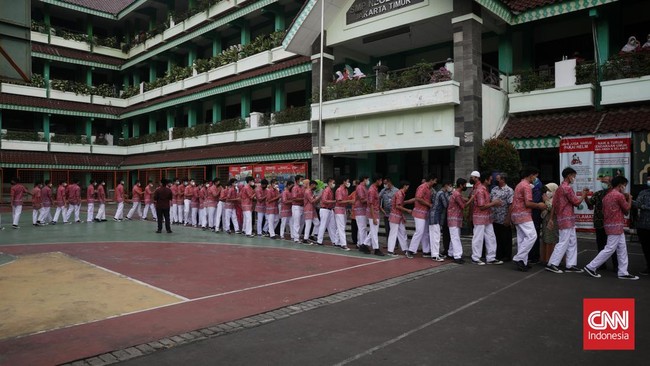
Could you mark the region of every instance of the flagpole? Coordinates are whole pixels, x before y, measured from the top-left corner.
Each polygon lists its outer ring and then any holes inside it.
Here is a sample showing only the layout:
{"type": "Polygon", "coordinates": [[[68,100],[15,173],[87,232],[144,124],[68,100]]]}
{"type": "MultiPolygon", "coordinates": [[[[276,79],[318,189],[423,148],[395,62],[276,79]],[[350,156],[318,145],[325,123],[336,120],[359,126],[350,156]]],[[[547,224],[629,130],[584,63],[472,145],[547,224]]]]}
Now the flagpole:
{"type": "Polygon", "coordinates": [[[322,163],[322,119],[323,97],[323,72],[324,68],[323,65],[324,59],[323,55],[324,51],[324,4],[325,0],[321,0],[320,34],[320,43],[319,66],[319,105],[318,128],[318,175],[321,180],[323,180],[322,163]]]}

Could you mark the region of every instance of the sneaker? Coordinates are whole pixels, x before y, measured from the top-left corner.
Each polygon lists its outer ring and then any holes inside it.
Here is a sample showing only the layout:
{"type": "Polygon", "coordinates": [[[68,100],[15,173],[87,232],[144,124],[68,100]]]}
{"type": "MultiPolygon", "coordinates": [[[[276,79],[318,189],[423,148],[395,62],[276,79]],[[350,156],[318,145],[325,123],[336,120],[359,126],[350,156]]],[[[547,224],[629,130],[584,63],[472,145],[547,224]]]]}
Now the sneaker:
{"type": "Polygon", "coordinates": [[[127,216],[125,219],[125,220],[129,221],[133,220],[131,218],[127,216]]]}
{"type": "Polygon", "coordinates": [[[0,227],[0,231],[5,230],[5,228],[4,227],[0,227]]]}
{"type": "Polygon", "coordinates": [[[160,230],[156,230],[155,233],[161,233],[161,231],[160,230]]]}
{"type": "Polygon", "coordinates": [[[472,263],[480,266],[485,265],[485,262],[484,262],[480,260],[472,260],[472,263]]]}
{"type": "Polygon", "coordinates": [[[406,258],[412,259],[413,258],[413,254],[408,250],[404,252],[406,253],[405,254],[406,258]]]}
{"type": "Polygon", "coordinates": [[[369,247],[365,245],[360,245],[359,248],[360,251],[366,254],[371,254],[371,251],[369,247]]]}
{"type": "Polygon", "coordinates": [[[19,229],[19,226],[17,225],[12,225],[12,228],[15,229],[19,229]]]}
{"type": "Polygon", "coordinates": [[[444,259],[440,257],[432,257],[432,261],[439,262],[444,262],[444,259]]]}
{"type": "Polygon", "coordinates": [[[431,257],[431,253],[429,252],[423,252],[423,253],[422,257],[425,258],[429,258],[431,257]]]}
{"type": "Polygon", "coordinates": [[[256,236],[251,234],[250,235],[246,235],[246,237],[250,238],[254,238],[256,236]]]}
{"type": "Polygon", "coordinates": [[[550,264],[545,267],[546,270],[554,273],[561,274],[564,272],[557,267],[557,266],[550,264]]]}
{"type": "Polygon", "coordinates": [[[116,218],[115,216],[113,219],[113,220],[117,222],[120,221],[122,220],[116,218]]]}
{"type": "Polygon", "coordinates": [[[618,276],[619,279],[630,280],[638,280],[639,278],[640,277],[636,276],[633,275],[628,274],[623,276],[618,276]]]}
{"type": "Polygon", "coordinates": [[[454,263],[459,264],[464,264],[465,262],[465,260],[461,258],[456,258],[458,259],[454,259],[454,263]]]}
{"type": "Polygon", "coordinates": [[[169,231],[166,232],[170,234],[174,231],[169,230],[169,231]]]}
{"type": "Polygon", "coordinates": [[[350,248],[346,246],[340,246],[339,248],[344,251],[350,251],[350,248]]]}
{"type": "Polygon", "coordinates": [[[373,253],[374,255],[379,256],[384,256],[386,255],[382,252],[381,251],[380,249],[375,249],[373,253]]]}
{"type": "Polygon", "coordinates": [[[35,223],[34,222],[33,226],[38,227],[39,227],[39,224],[35,223]]]}
{"type": "Polygon", "coordinates": [[[64,222],[64,224],[70,224],[71,226],[72,222],[73,221],[68,221],[70,222],[64,222]]]}
{"type": "Polygon", "coordinates": [[[490,261],[486,262],[486,264],[493,265],[502,265],[504,262],[500,260],[495,260],[497,259],[490,261]]]}
{"type": "Polygon", "coordinates": [[[583,270],[589,275],[595,278],[599,278],[602,276],[599,274],[594,270],[589,269],[586,265],[583,270]]]}
{"type": "Polygon", "coordinates": [[[650,273],[650,269],[646,268],[646,269],[638,273],[641,274],[639,275],[648,276],[650,273]]]}
{"type": "Polygon", "coordinates": [[[520,260],[515,262],[516,265],[518,270],[523,272],[527,272],[529,268],[528,267],[522,260],[520,260]]]}
{"type": "Polygon", "coordinates": [[[51,221],[50,224],[51,225],[55,225],[58,224],[54,221],[51,221]]]}
{"type": "Polygon", "coordinates": [[[398,255],[393,252],[387,252],[386,254],[391,257],[397,257],[400,255],[398,255]]]}
{"type": "Polygon", "coordinates": [[[571,266],[573,267],[569,267],[565,268],[564,272],[569,273],[582,273],[584,272],[583,269],[581,269],[575,266],[571,266]]]}

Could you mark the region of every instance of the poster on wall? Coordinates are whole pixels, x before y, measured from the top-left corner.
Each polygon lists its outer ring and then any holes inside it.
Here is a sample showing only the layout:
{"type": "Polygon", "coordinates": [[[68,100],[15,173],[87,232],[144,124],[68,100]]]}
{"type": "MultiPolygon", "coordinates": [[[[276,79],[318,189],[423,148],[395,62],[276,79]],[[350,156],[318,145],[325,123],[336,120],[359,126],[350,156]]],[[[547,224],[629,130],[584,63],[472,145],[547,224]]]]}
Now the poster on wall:
{"type": "MultiPolygon", "coordinates": [[[[560,169],[571,167],[576,170],[577,174],[573,188],[579,196],[584,188],[589,188],[591,194],[603,189],[606,185],[603,181],[604,177],[612,178],[620,175],[630,179],[631,169],[631,133],[613,134],[572,137],[562,138],[560,144],[560,169]]],[[[576,218],[576,229],[586,231],[593,230],[593,211],[589,210],[584,202],[575,208],[576,218]]],[[[630,185],[626,188],[629,192],[630,185]]]]}
{"type": "Polygon", "coordinates": [[[276,164],[262,164],[242,166],[229,166],[229,178],[234,178],[238,180],[238,183],[244,181],[247,176],[253,176],[256,182],[260,182],[262,178],[270,181],[272,179],[277,179],[282,190],[287,180],[294,180],[295,175],[299,174],[306,177],[308,172],[308,167],[307,163],[280,163],[276,164]]]}

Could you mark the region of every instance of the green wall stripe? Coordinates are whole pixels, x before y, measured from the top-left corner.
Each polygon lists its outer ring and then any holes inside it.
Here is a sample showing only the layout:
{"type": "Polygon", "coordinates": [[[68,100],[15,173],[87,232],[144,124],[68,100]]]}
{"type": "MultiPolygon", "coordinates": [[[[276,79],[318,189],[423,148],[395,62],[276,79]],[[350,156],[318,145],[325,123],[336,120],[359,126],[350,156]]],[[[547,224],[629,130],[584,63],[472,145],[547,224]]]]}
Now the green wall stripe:
{"type": "Polygon", "coordinates": [[[558,148],[560,143],[560,137],[545,137],[543,138],[514,139],[510,139],[510,141],[515,148],[519,150],[530,149],[554,148],[558,148]]]}
{"type": "Polygon", "coordinates": [[[0,165],[3,168],[32,169],[47,169],[80,170],[96,170],[105,171],[126,170],[115,166],[97,166],[91,165],[85,166],[75,165],[45,164],[18,163],[8,163],[2,162],[0,165]]]}
{"type": "Polygon", "coordinates": [[[60,56],[47,54],[33,51],[31,54],[35,57],[55,61],[59,61],[61,62],[101,68],[120,71],[121,67],[118,65],[112,65],[96,62],[82,60],[60,56]]]}
{"type": "Polygon", "coordinates": [[[620,1],[618,0],[577,0],[563,1],[532,9],[516,15],[506,6],[499,0],[473,0],[509,24],[512,25],[522,24],[528,22],[535,21],[552,17],[573,12],[587,9],[620,1]]]}

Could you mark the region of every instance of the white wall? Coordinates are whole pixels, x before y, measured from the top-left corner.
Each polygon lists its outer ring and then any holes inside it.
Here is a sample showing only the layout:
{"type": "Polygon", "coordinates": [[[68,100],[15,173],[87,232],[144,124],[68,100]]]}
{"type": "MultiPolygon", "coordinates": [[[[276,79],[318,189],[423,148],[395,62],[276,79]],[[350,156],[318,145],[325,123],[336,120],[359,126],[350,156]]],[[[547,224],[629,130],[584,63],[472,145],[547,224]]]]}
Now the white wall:
{"type": "Polygon", "coordinates": [[[483,84],[482,89],[482,105],[483,121],[482,130],[483,140],[492,138],[498,135],[502,130],[505,124],[505,120],[507,116],[508,98],[506,91],[499,90],[483,84]]]}

